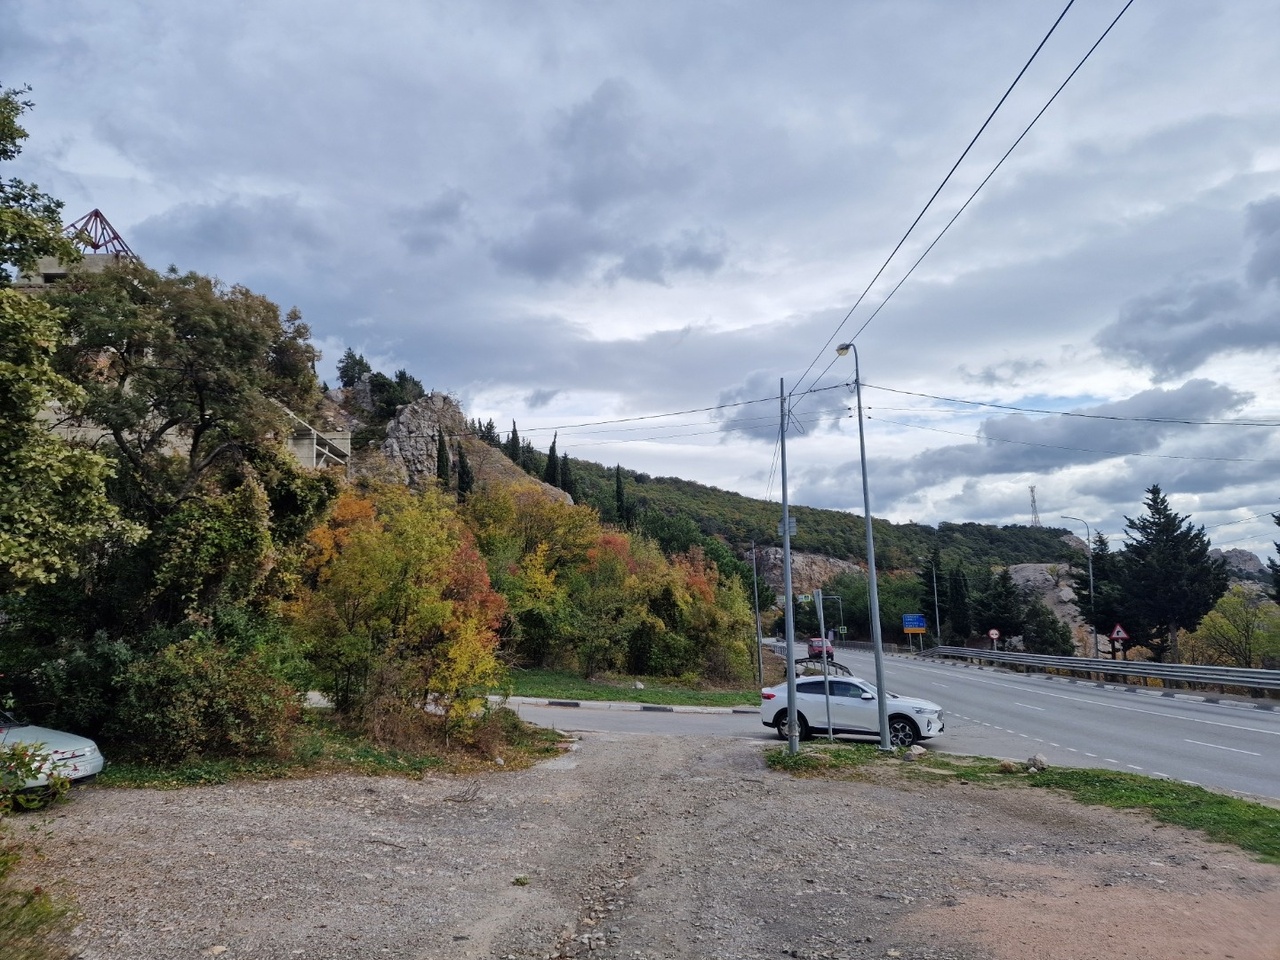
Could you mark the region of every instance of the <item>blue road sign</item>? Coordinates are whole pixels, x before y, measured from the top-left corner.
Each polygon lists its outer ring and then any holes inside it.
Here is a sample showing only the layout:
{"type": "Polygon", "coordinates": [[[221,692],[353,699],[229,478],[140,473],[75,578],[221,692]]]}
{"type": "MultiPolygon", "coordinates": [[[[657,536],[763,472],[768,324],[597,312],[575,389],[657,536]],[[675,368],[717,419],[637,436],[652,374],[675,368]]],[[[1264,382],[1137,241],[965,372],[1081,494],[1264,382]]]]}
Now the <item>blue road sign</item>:
{"type": "Polygon", "coordinates": [[[902,620],[903,630],[909,630],[914,629],[923,630],[927,629],[927,624],[925,615],[921,614],[902,614],[902,620]]]}

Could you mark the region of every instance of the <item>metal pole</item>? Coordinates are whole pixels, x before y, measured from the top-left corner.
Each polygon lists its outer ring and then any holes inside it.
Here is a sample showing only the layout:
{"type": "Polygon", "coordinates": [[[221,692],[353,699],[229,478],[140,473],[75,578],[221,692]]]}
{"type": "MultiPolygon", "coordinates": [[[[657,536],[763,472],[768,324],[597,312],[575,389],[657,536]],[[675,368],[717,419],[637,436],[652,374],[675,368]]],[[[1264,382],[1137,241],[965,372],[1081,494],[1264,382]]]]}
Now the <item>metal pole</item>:
{"type": "Polygon", "coordinates": [[[753,602],[755,615],[756,637],[757,667],[758,682],[763,686],[763,667],[762,648],[763,642],[761,617],[760,617],[757,572],[756,542],[752,541],[753,602]]]}
{"type": "Polygon", "coordinates": [[[843,354],[852,349],[855,359],[855,378],[864,515],[869,585],[869,603],[871,614],[871,628],[876,677],[878,716],[880,732],[880,750],[887,751],[892,749],[889,739],[886,692],[884,680],[883,651],[878,598],[878,589],[866,458],[861,393],[860,365],[856,344],[849,343],[837,346],[837,352],[843,354]]]}
{"type": "Polygon", "coordinates": [[[780,377],[780,462],[782,509],[782,521],[785,633],[785,641],[787,665],[788,715],[788,754],[793,755],[798,754],[798,744],[795,661],[794,606],[792,590],[791,548],[785,435],[787,427],[787,401],[783,379],[780,377]]]}
{"type": "Polygon", "coordinates": [[[940,618],[936,570],[936,565],[930,560],[932,573],[935,608],[935,641],[940,644],[940,618]]]}
{"type": "MultiPolygon", "coordinates": [[[[1090,623],[1093,634],[1093,655],[1096,660],[1100,655],[1097,630],[1096,629],[1096,616],[1094,604],[1094,586],[1093,577],[1091,529],[1087,521],[1082,519],[1063,515],[1062,518],[1082,523],[1086,528],[1086,540],[1090,602],[1090,623]]],[[[1113,659],[1114,657],[1114,645],[1113,647],[1113,659]]]]}
{"type": "Polygon", "coordinates": [[[829,742],[833,742],[830,693],[829,666],[827,647],[828,642],[826,634],[822,592],[820,587],[814,589],[814,598],[818,616],[820,634],[823,642],[822,655],[826,717],[829,742]]]}

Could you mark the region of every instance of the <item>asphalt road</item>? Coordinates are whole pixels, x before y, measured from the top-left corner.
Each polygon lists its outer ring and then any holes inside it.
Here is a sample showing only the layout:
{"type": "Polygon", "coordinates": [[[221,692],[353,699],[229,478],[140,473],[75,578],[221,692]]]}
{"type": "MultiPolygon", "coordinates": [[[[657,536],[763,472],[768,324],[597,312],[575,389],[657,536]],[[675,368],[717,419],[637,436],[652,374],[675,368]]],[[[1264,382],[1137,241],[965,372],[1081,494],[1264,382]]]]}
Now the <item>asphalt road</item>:
{"type": "MultiPolygon", "coordinates": [[[[1280,711],[1138,692],[1034,674],[1025,675],[943,661],[892,656],[885,658],[886,685],[892,692],[934,700],[944,706],[947,733],[926,745],[940,751],[1022,759],[1041,753],[1054,765],[1105,768],[1176,779],[1280,803],[1280,711]]],[[[533,722],[567,731],[693,733],[772,740],[773,731],[761,725],[758,713],[659,712],[585,705],[580,708],[546,707],[518,704],[520,715],[533,722]]],[[[837,658],[859,676],[875,677],[871,654],[841,650],[837,658]]]]}

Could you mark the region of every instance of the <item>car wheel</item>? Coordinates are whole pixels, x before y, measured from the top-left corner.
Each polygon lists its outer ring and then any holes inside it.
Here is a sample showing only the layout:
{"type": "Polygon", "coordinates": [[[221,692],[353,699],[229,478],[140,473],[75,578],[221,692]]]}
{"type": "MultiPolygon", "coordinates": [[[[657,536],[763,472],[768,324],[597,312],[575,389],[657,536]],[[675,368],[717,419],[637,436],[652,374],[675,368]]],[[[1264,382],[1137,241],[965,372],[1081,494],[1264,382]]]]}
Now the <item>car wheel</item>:
{"type": "Polygon", "coordinates": [[[889,741],[891,746],[898,749],[907,748],[913,745],[919,738],[919,730],[913,721],[904,716],[898,715],[889,718],[889,741]]]}
{"type": "Polygon", "coordinates": [[[778,738],[785,741],[788,740],[787,725],[787,711],[783,710],[778,713],[775,717],[774,724],[778,738]]]}
{"type": "Polygon", "coordinates": [[[803,714],[797,713],[797,720],[798,739],[804,741],[810,740],[813,736],[813,732],[803,714]]]}

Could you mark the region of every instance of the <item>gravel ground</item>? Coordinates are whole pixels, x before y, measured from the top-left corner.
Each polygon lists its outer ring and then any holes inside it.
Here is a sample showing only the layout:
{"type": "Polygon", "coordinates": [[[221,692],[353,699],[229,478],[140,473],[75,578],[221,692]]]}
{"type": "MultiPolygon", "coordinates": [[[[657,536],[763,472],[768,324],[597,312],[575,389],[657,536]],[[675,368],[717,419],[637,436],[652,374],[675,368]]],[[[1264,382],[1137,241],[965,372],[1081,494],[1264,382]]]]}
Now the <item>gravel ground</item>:
{"type": "Polygon", "coordinates": [[[936,786],[887,773],[874,784],[799,780],[766,769],[760,741],[592,733],[572,751],[529,770],[416,781],[335,777],[162,792],[86,788],[50,819],[44,857],[29,871],[75,897],[83,914],[74,941],[84,960],[170,960],[174,958],[551,958],[890,958],[982,960],[1197,957],[1278,960],[1280,952],[1280,869],[1139,816],[1079,806],[1048,791],[980,788],[940,776],[936,786]]]}

